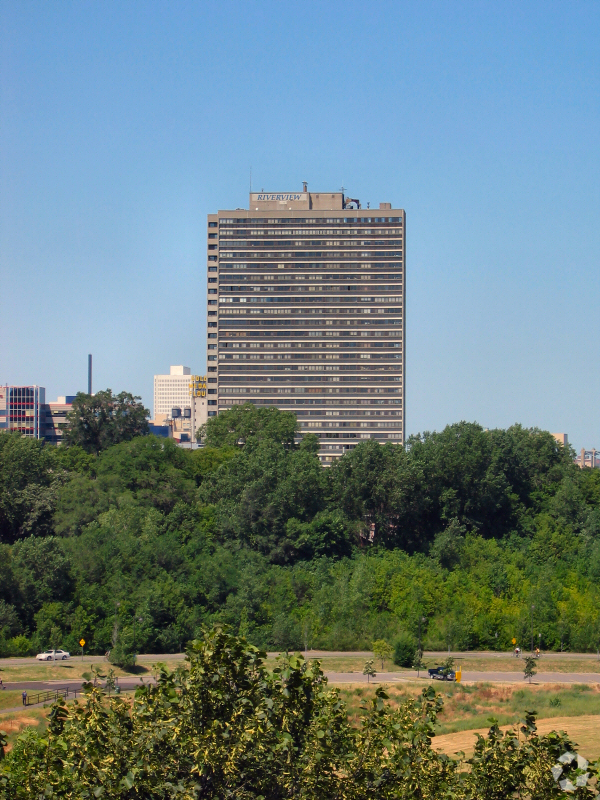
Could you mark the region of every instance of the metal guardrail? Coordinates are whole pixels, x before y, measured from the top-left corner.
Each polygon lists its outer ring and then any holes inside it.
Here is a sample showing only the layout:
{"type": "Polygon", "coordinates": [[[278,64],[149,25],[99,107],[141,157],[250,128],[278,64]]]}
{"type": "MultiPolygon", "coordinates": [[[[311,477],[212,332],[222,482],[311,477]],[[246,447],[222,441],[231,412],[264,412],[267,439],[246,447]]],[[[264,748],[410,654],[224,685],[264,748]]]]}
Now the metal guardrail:
{"type": "Polygon", "coordinates": [[[63,689],[48,690],[34,694],[26,694],[24,705],[28,706],[56,700],[60,698],[68,699],[70,692],[76,699],[77,690],[71,690],[68,688],[63,689]]]}

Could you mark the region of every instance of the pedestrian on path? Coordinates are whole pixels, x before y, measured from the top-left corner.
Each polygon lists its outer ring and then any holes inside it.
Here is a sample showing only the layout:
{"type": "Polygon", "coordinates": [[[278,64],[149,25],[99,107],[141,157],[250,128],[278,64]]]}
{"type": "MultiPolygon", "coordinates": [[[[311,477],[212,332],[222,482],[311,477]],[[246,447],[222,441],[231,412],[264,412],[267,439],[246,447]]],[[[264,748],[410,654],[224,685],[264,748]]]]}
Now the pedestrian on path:
{"type": "Polygon", "coordinates": [[[22,693],[22,703],[25,707],[27,698],[27,693],[28,692],[24,691],[22,693]]]}

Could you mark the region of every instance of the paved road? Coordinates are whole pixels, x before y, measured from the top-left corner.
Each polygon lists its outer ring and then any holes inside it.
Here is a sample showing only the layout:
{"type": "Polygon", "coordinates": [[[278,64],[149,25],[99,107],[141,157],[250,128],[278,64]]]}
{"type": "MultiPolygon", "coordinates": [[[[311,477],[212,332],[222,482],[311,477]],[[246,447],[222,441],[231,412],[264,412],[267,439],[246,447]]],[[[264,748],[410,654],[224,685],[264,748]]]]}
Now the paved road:
{"type": "MultiPolygon", "coordinates": [[[[32,693],[50,690],[68,688],[73,691],[81,691],[82,680],[48,680],[46,681],[31,681],[9,682],[4,684],[7,690],[25,691],[32,693]]],[[[578,683],[585,684],[593,684],[600,683],[600,673],[576,673],[538,672],[533,679],[533,683],[568,684],[578,683]]],[[[502,672],[462,671],[462,682],[481,682],[524,683],[523,672],[502,672]]],[[[371,682],[379,684],[386,683],[401,683],[417,679],[417,671],[405,671],[401,672],[380,672],[371,682]]],[[[324,671],[330,683],[366,683],[368,677],[359,672],[338,672],[324,671]]],[[[145,683],[150,684],[154,683],[153,677],[120,677],[118,683],[123,690],[131,690],[145,683]]],[[[424,682],[430,680],[421,671],[420,680],[424,682]]],[[[443,681],[434,681],[434,685],[443,685],[443,681]]]]}
{"type": "MultiPolygon", "coordinates": [[[[551,672],[545,673],[539,672],[534,677],[531,683],[570,684],[574,683],[589,684],[600,683],[600,673],[563,673],[551,672]]],[[[462,682],[524,683],[523,672],[463,671],[462,670],[462,682]]],[[[406,671],[401,673],[397,672],[380,672],[371,682],[380,684],[385,683],[398,683],[412,681],[418,677],[416,672],[406,671]]],[[[330,683],[366,683],[368,678],[360,673],[330,672],[325,671],[330,683]]],[[[423,682],[430,681],[422,671],[420,677],[423,682]]],[[[443,681],[431,681],[435,685],[443,685],[443,681]]]]}

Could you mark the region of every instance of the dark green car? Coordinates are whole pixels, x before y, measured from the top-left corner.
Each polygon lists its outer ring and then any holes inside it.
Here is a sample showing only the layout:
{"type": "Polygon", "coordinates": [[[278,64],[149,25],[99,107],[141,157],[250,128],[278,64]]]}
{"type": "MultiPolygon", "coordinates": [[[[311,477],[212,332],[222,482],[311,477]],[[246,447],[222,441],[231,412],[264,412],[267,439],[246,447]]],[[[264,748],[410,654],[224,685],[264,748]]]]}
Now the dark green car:
{"type": "Polygon", "coordinates": [[[452,681],[456,681],[456,675],[454,670],[447,670],[446,668],[439,666],[441,667],[429,668],[428,672],[430,679],[434,679],[452,681]]]}

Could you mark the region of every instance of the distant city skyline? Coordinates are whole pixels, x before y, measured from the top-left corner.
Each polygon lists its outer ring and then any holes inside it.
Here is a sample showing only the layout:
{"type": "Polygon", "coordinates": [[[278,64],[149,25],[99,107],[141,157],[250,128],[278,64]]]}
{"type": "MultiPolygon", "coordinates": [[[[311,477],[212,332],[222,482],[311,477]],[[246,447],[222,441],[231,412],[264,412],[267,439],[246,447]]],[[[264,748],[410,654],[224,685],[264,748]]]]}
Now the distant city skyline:
{"type": "Polygon", "coordinates": [[[467,419],[492,428],[516,423],[567,433],[575,450],[600,446],[600,343],[596,310],[600,304],[600,156],[597,145],[600,134],[600,5],[592,2],[479,4],[439,2],[304,3],[301,8],[273,2],[142,2],[110,5],[3,1],[0,34],[0,296],[0,383],[44,386],[50,399],[87,389],[87,353],[94,355],[94,389],[130,390],[152,409],[154,375],[167,373],[171,364],[188,364],[195,375],[206,373],[206,215],[216,208],[246,207],[250,180],[256,192],[301,191],[305,179],[313,191],[345,188],[348,195],[374,204],[384,197],[406,211],[408,229],[406,335],[406,435],[467,419]]]}

